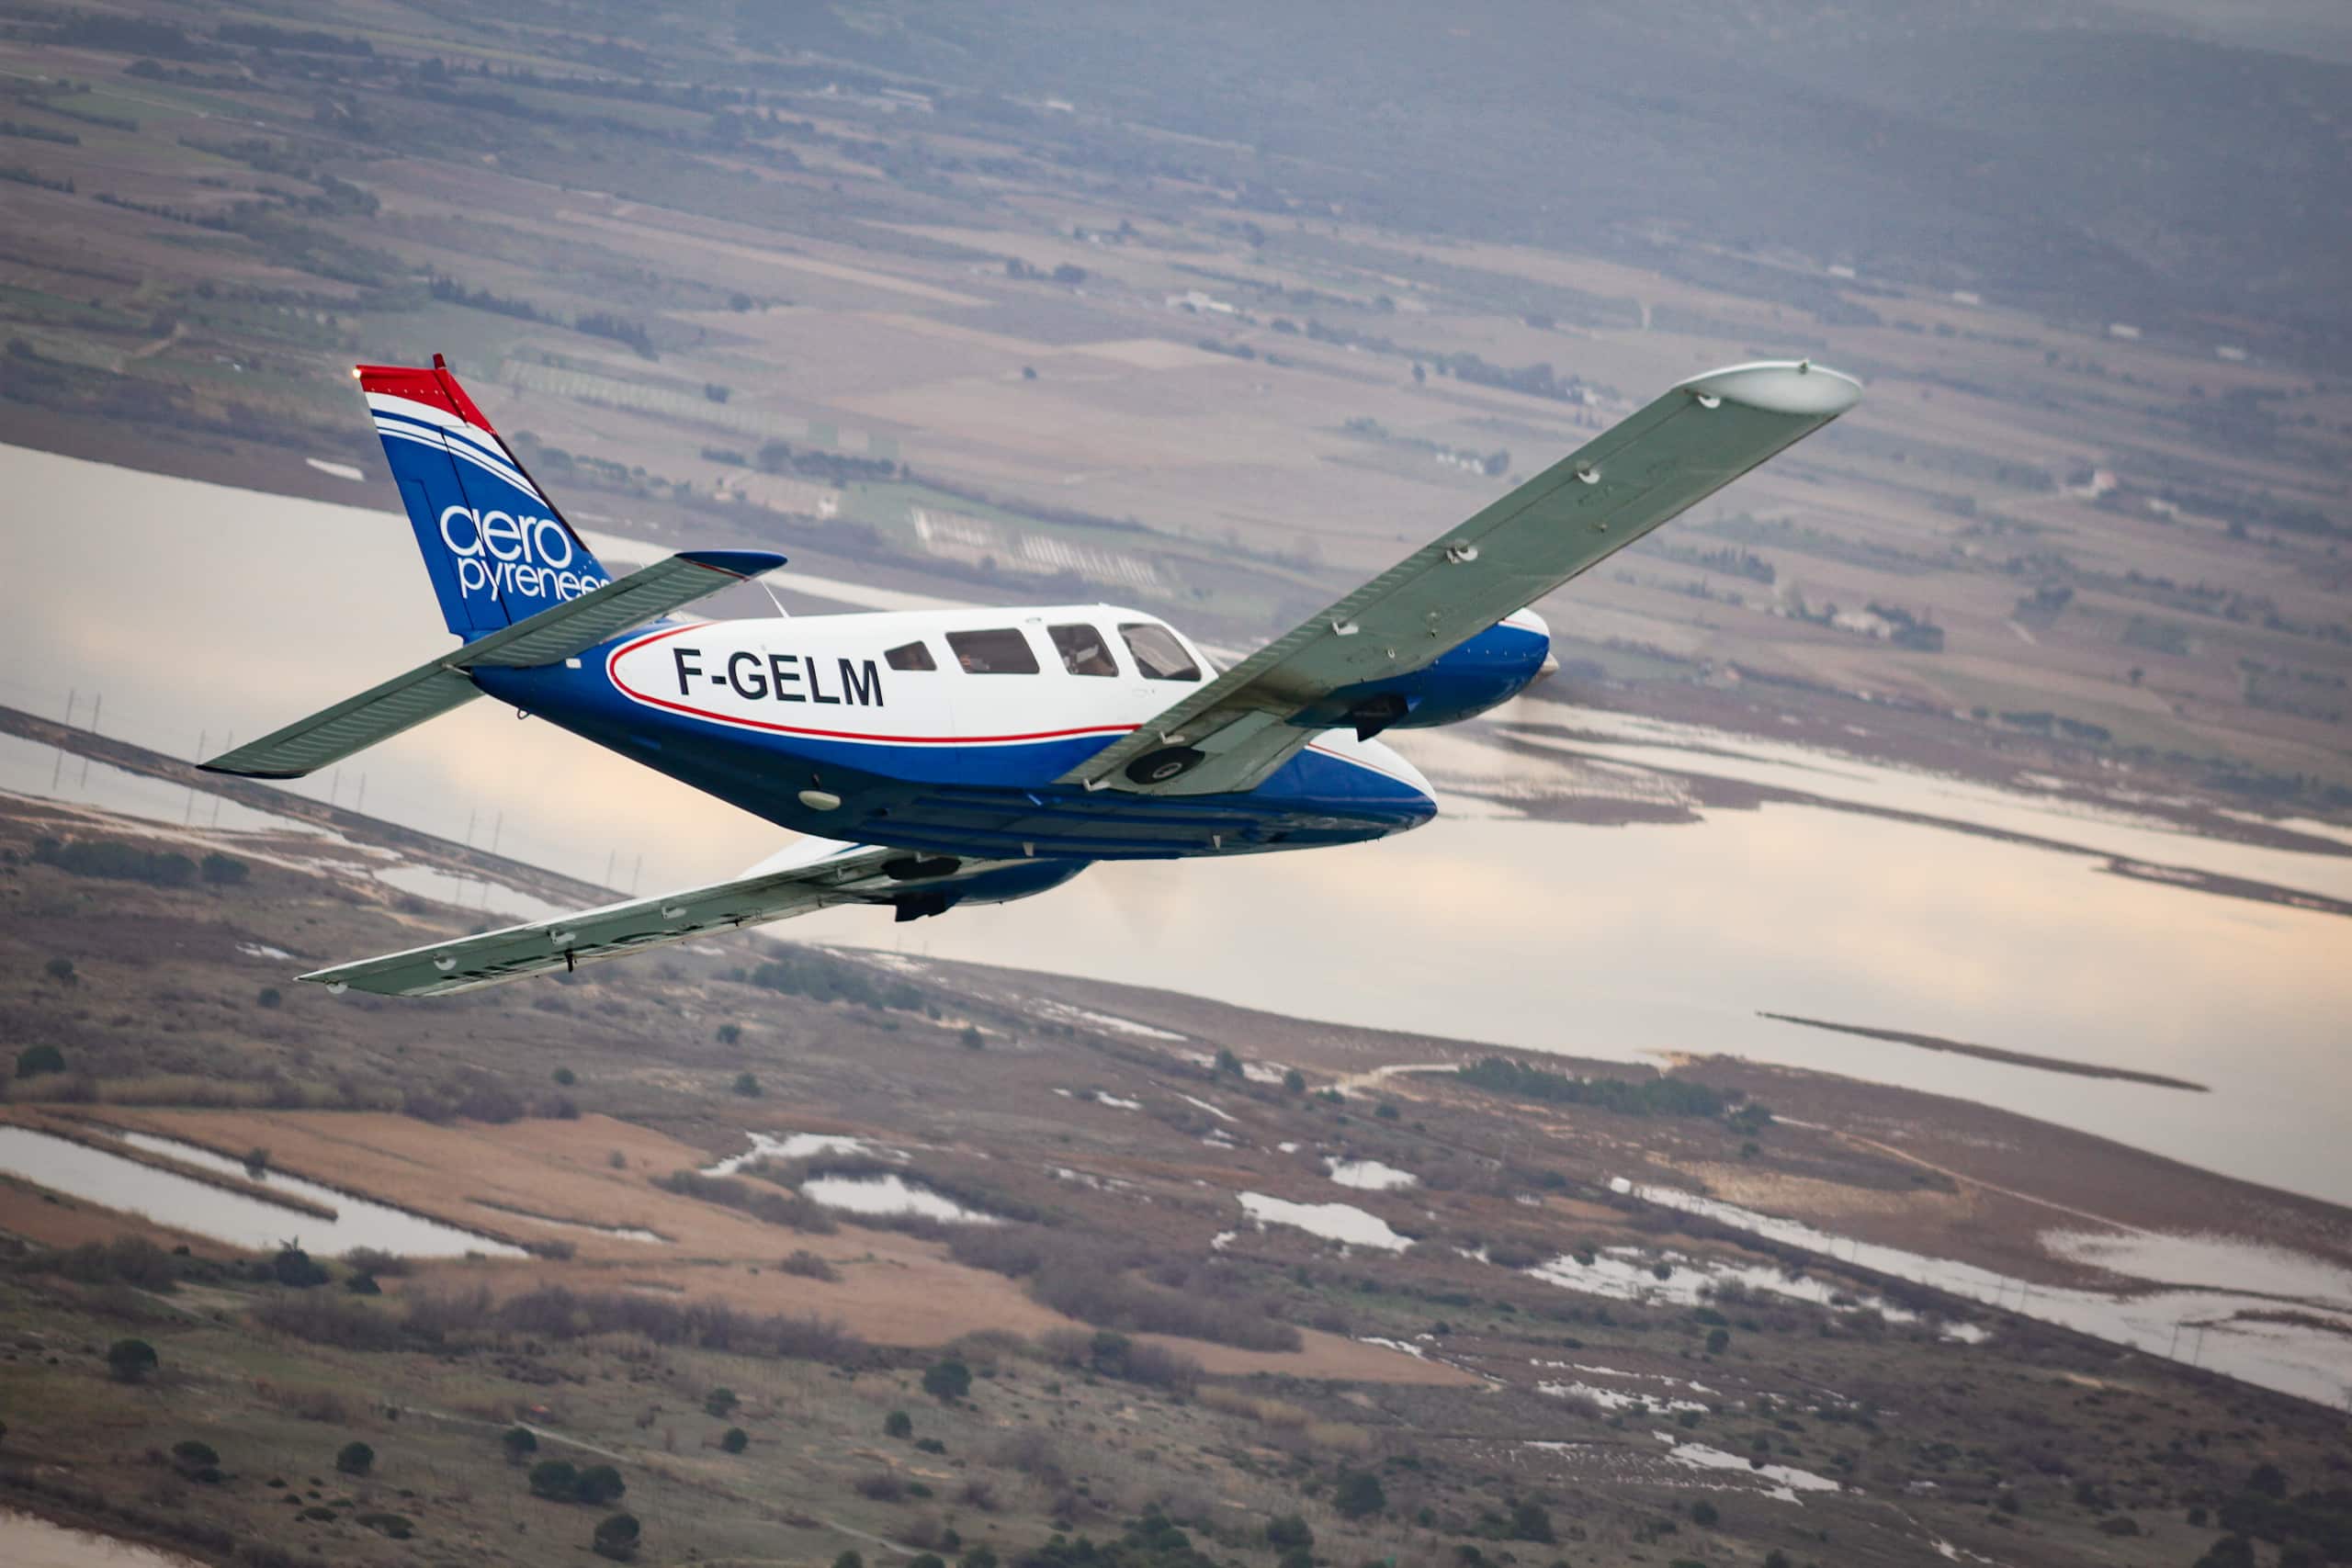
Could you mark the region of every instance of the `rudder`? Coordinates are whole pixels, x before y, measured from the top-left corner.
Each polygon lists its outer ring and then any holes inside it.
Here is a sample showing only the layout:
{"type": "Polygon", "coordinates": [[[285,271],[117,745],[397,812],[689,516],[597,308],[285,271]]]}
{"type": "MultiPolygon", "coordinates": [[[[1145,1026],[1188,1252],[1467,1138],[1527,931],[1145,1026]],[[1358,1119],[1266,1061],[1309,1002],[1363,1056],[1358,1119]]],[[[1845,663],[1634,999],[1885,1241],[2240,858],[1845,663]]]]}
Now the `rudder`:
{"type": "Polygon", "coordinates": [[[436,354],[432,367],[359,366],[356,374],[449,630],[469,641],[605,584],[610,576],[531,478],[436,354]]]}

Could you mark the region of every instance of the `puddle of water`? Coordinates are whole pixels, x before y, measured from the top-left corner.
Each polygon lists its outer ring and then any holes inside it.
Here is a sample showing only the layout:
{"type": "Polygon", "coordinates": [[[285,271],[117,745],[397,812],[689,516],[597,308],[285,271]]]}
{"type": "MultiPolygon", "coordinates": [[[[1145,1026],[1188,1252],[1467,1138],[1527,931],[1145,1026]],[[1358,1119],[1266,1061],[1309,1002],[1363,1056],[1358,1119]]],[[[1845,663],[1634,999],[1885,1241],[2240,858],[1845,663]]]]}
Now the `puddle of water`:
{"type": "Polygon", "coordinates": [[[1536,1386],[1539,1393],[1556,1397],[1588,1399],[1604,1410],[1612,1411],[1637,1408],[1672,1413],[1705,1411],[1710,1407],[1697,1401],[1661,1396],[1651,1396],[1572,1381],[1539,1382],[1536,1386]]]}
{"type": "MultiPolygon", "coordinates": [[[[1589,1265],[1565,1255],[1524,1271],[1531,1276],[1566,1289],[1628,1302],[1694,1307],[1714,1302],[1724,1284],[1843,1311],[1876,1310],[1888,1324],[1902,1325],[1917,1322],[1920,1315],[1873,1294],[1805,1275],[1793,1276],[1771,1267],[1695,1261],[1669,1250],[1651,1257],[1633,1247],[1619,1247],[1599,1252],[1589,1265]]],[[[1947,1324],[1941,1330],[1943,1337],[1969,1343],[1980,1342],[1989,1336],[1974,1325],[1947,1324]]],[[[1736,1312],[1736,1304],[1724,1303],[1726,1312],[1736,1312]]]]}
{"type": "Polygon", "coordinates": [[[1343,1203],[1307,1204],[1246,1190],[1237,1195],[1241,1207],[1262,1227],[1268,1224],[1288,1225],[1346,1245],[1400,1252],[1413,1245],[1411,1239],[1394,1231],[1385,1222],[1362,1209],[1343,1203]]]}
{"type": "Polygon", "coordinates": [[[1668,1459],[1690,1469],[1710,1471],[1735,1471],[1758,1477],[1773,1483],[1769,1493],[1783,1501],[1796,1502],[1797,1492],[1841,1492],[1840,1483],[1823,1476],[1794,1467],[1768,1463],[1760,1467],[1752,1466],[1748,1459],[1703,1444],[1681,1441],[1673,1434],[1658,1432],[1652,1434],[1659,1441],[1669,1446],[1668,1459]]]}
{"type": "Polygon", "coordinates": [[[1037,1003],[1038,1010],[1059,1019],[1081,1022],[1101,1030],[1134,1037],[1172,1042],[1186,1039],[1184,1035],[1134,1021],[1053,1000],[1045,1000],[1037,1003]]]}
{"type": "Polygon", "coordinates": [[[33,1515],[0,1510],[0,1559],[15,1568],[203,1568],[195,1559],[104,1536],[71,1529],[33,1515]]]}
{"type": "MultiPolygon", "coordinates": [[[[518,1247],[273,1171],[260,1185],[331,1205],[338,1213],[334,1221],[210,1185],[73,1141],[21,1127],[0,1126],[0,1168],[47,1187],[187,1232],[255,1250],[271,1250],[291,1242],[317,1255],[336,1256],[361,1247],[413,1257],[455,1257],[475,1252],[498,1256],[523,1257],[518,1247]]],[[[125,1140],[142,1148],[243,1179],[243,1163],[176,1141],[132,1133],[125,1140]]]]}
{"type": "Polygon", "coordinates": [[[2044,1250],[2061,1258],[2152,1282],[2278,1296],[2352,1309],[2352,1270],[2293,1251],[2214,1235],[2188,1235],[2139,1231],[2122,1232],[2051,1231],[2038,1238],[2044,1250]]]}
{"type": "Polygon", "coordinates": [[[729,1176],[763,1159],[797,1160],[824,1155],[868,1154],[878,1157],[903,1158],[902,1155],[852,1135],[798,1133],[774,1134],[754,1132],[748,1134],[752,1145],[747,1152],[723,1159],[703,1169],[700,1174],[716,1177],[729,1176]]]}
{"type": "Polygon", "coordinates": [[[1365,1190],[1391,1190],[1418,1185],[1418,1177],[1412,1173],[1379,1161],[1367,1159],[1345,1160],[1327,1156],[1326,1163],[1331,1179],[1340,1186],[1365,1190]]]}
{"type": "Polygon", "coordinates": [[[1797,1221],[1779,1218],[1673,1189],[1635,1186],[1620,1179],[1611,1185],[1652,1201],[1710,1217],[1739,1229],[1973,1299],[2147,1353],[2190,1362],[2226,1376],[2336,1407],[2352,1398],[2352,1361],[2343,1348],[2352,1329],[2352,1312],[2332,1303],[2298,1305],[2291,1309],[2335,1328],[2263,1321],[2253,1314],[2281,1311],[2279,1298],[2227,1290],[2187,1290],[2155,1287],[2141,1292],[2113,1293],[2036,1285],[1967,1263],[1835,1235],[1797,1221]]]}
{"type": "Polygon", "coordinates": [[[966,1207],[937,1192],[893,1174],[876,1176],[814,1178],[801,1185],[803,1194],[819,1204],[854,1213],[882,1216],[913,1215],[950,1223],[993,1224],[1001,1223],[997,1217],[966,1207]]]}

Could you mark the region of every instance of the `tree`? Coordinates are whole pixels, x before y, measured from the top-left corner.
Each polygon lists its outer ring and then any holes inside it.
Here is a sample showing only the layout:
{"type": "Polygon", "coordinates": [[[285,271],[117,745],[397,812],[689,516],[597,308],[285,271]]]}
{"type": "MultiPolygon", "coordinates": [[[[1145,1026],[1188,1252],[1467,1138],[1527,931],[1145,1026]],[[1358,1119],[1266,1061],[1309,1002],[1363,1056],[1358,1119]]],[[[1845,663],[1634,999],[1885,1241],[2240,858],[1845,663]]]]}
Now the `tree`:
{"type": "Polygon", "coordinates": [[[1719,1327],[1711,1331],[1707,1337],[1706,1348],[1710,1354],[1721,1354],[1727,1348],[1730,1337],[1728,1330],[1719,1327]]]}
{"type": "Polygon", "coordinates": [[[976,1025],[967,1023],[960,1033],[959,1039],[961,1043],[966,1049],[977,1051],[984,1048],[984,1038],[976,1025]]]}
{"type": "Polygon", "coordinates": [[[729,1427],[720,1440],[721,1450],[729,1454],[741,1454],[748,1445],[749,1438],[746,1431],[739,1427],[729,1427]]]}
{"type": "Polygon", "coordinates": [[[520,1466],[527,1456],[537,1451],[538,1444],[535,1434],[526,1427],[516,1425],[502,1435],[501,1443],[510,1465],[520,1466]]]}
{"type": "Polygon", "coordinates": [[[65,987],[79,984],[74,963],[69,958],[59,956],[47,961],[44,971],[50,978],[65,987]]]}
{"type": "Polygon", "coordinates": [[[111,1373],[119,1381],[130,1383],[140,1382],[159,1365],[159,1359],[153,1346],[141,1339],[123,1338],[113,1342],[106,1355],[111,1373]]]}
{"type": "Polygon", "coordinates": [[[300,1247],[289,1244],[280,1249],[272,1261],[271,1272],[277,1283],[297,1289],[309,1289],[326,1283],[331,1277],[327,1269],[317,1263],[300,1247]]]}
{"type": "Polygon", "coordinates": [[[335,1469],[340,1473],[357,1476],[367,1476],[371,1471],[375,1457],[373,1449],[365,1442],[355,1440],[345,1444],[337,1453],[334,1462],[335,1469]]]}
{"type": "Polygon", "coordinates": [[[1380,1512],[1387,1506],[1385,1492],[1377,1476],[1370,1472],[1342,1470],[1333,1497],[1333,1507],[1344,1517],[1351,1520],[1380,1512]]]}
{"type": "Polygon", "coordinates": [[[267,1174],[270,1165],[270,1154],[266,1147],[256,1145],[250,1149],[243,1158],[243,1167],[249,1178],[258,1181],[267,1174]]]}
{"type": "Polygon", "coordinates": [[[197,1439],[184,1439],[174,1444],[171,1452],[173,1465],[184,1474],[194,1475],[205,1470],[218,1468],[220,1455],[209,1444],[197,1439]]]}
{"type": "Polygon", "coordinates": [[[593,1533],[592,1547],[597,1555],[617,1561],[633,1560],[640,1540],[641,1532],[639,1521],[632,1516],[625,1513],[616,1513],[606,1517],[596,1526],[593,1533]]]}
{"type": "Polygon", "coordinates": [[[587,1467],[579,1472],[575,1491],[577,1500],[593,1505],[616,1500],[626,1493],[626,1484],[616,1469],[608,1463],[587,1467]]]}
{"type": "Polygon", "coordinates": [[[2275,1499],[2284,1499],[2289,1488],[2288,1478],[2277,1465],[2266,1462],[2252,1470],[2246,1483],[2246,1491],[2275,1499]]]}
{"type": "Polygon", "coordinates": [[[553,1070],[552,1080],[558,1087],[571,1088],[577,1081],[575,1072],[567,1066],[559,1066],[553,1070]]]}
{"type": "Polygon", "coordinates": [[[1719,1521],[1719,1511],[1712,1502],[1702,1500],[1691,1505],[1690,1515],[1693,1522],[1702,1528],[1713,1528],[1719,1521]]]}
{"type": "Polygon", "coordinates": [[[832,1568],[864,1568],[863,1557],[854,1550],[848,1550],[840,1553],[833,1562],[832,1568]]]}
{"type": "Polygon", "coordinates": [[[972,1380],[969,1369],[959,1359],[952,1358],[933,1364],[926,1370],[922,1381],[923,1391],[944,1403],[951,1403],[967,1397],[972,1380]]]}
{"type": "Polygon", "coordinates": [[[912,1435],[912,1425],[910,1417],[904,1410],[894,1410],[886,1416],[885,1427],[885,1436],[895,1438],[906,1438],[912,1435]]]}
{"type": "Polygon", "coordinates": [[[741,1029],[740,1024],[731,1021],[718,1025],[715,1032],[715,1038],[720,1044],[732,1046],[740,1042],[741,1035],[741,1029]]]}
{"type": "Polygon", "coordinates": [[[1228,1046],[1220,1046],[1215,1057],[1215,1071],[1218,1076],[1242,1077],[1242,1065],[1237,1055],[1228,1046]]]}
{"type": "Polygon", "coordinates": [[[1522,1499],[1513,1504],[1511,1514],[1511,1539],[1542,1543],[1553,1543],[1556,1539],[1548,1512],[1541,1504],[1532,1499],[1522,1499]]]}
{"type": "Polygon", "coordinates": [[[759,1098],[763,1092],[760,1082],[752,1073],[745,1071],[739,1074],[733,1082],[732,1092],[740,1096],[750,1098],[759,1098]]]}
{"type": "Polygon", "coordinates": [[[1299,1069],[1294,1067],[1287,1070],[1283,1076],[1283,1086],[1287,1092],[1294,1093],[1303,1092],[1306,1086],[1305,1077],[1299,1069]]]}
{"type": "MultiPolygon", "coordinates": [[[[23,1048],[17,1057],[15,1076],[20,1080],[48,1074],[62,1073],[66,1068],[62,1052],[55,1044],[40,1044],[23,1048]]],[[[70,974],[70,961],[59,961],[67,963],[70,974]]]]}
{"type": "Polygon", "coordinates": [[[1268,1544],[1278,1549],[1312,1548],[1315,1535],[1301,1515],[1291,1514],[1271,1517],[1264,1529],[1268,1544]]]}
{"type": "Polygon", "coordinates": [[[729,1388],[722,1386],[712,1389],[707,1395],[705,1402],[706,1414],[715,1418],[723,1418],[731,1414],[740,1403],[737,1395],[729,1388]]]}
{"type": "Polygon", "coordinates": [[[249,878],[250,869],[245,862],[221,852],[215,852],[207,855],[200,863],[200,872],[204,882],[217,886],[235,886],[243,884],[249,878]]]}
{"type": "Polygon", "coordinates": [[[536,1495],[554,1501],[572,1501],[577,1495],[579,1476],[575,1467],[568,1461],[558,1460],[543,1461],[532,1467],[528,1479],[529,1489],[536,1495]]]}

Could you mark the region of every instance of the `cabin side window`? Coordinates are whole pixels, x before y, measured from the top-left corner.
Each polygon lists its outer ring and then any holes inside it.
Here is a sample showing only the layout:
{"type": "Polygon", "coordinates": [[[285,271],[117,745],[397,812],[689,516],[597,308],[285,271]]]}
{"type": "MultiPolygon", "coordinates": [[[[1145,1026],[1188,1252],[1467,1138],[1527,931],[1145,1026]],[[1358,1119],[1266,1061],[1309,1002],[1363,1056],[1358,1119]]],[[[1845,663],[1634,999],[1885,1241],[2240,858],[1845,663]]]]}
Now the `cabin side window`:
{"type": "Polygon", "coordinates": [[[948,644],[963,671],[974,674],[1035,674],[1041,669],[1030,642],[1018,628],[1005,627],[946,633],[948,644]]]}
{"type": "Polygon", "coordinates": [[[1049,635],[1067,671],[1075,676],[1112,677],[1118,674],[1117,665],[1100,629],[1091,625],[1073,624],[1050,626],[1049,635]]]}
{"type": "Polygon", "coordinates": [[[1142,674],[1149,680],[1196,682],[1202,677],[1196,663],[1167,628],[1149,623],[1122,623],[1119,629],[1142,674]]]}
{"type": "Polygon", "coordinates": [[[891,670],[917,671],[933,671],[938,667],[929,648],[922,639],[888,649],[884,657],[888,665],[891,670]]]}

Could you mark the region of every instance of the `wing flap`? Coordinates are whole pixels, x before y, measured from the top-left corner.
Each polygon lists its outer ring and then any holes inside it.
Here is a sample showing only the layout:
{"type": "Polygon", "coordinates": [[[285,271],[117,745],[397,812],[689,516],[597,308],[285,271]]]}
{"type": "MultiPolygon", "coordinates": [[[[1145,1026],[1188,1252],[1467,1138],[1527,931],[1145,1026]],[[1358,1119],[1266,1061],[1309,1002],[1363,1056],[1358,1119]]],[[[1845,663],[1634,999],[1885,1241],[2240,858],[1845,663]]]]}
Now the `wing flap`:
{"type": "Polygon", "coordinates": [[[1060,783],[1177,795],[1222,793],[1252,788],[1313,738],[1291,718],[1332,691],[1414,671],[1589,570],[1853,406],[1860,386],[1839,373],[1799,362],[1736,367],[1681,384],[1064,775],[1060,783]],[[1159,783],[1130,778],[1128,765],[1171,745],[1201,750],[1201,761],[1159,783]]]}
{"type": "Polygon", "coordinates": [[[784,565],[784,557],[765,552],[706,551],[679,554],[476,639],[436,660],[201,764],[204,770],[259,778],[285,779],[304,776],[480,696],[465,671],[482,666],[526,667],[556,662],[752,575],[784,565]]]}

